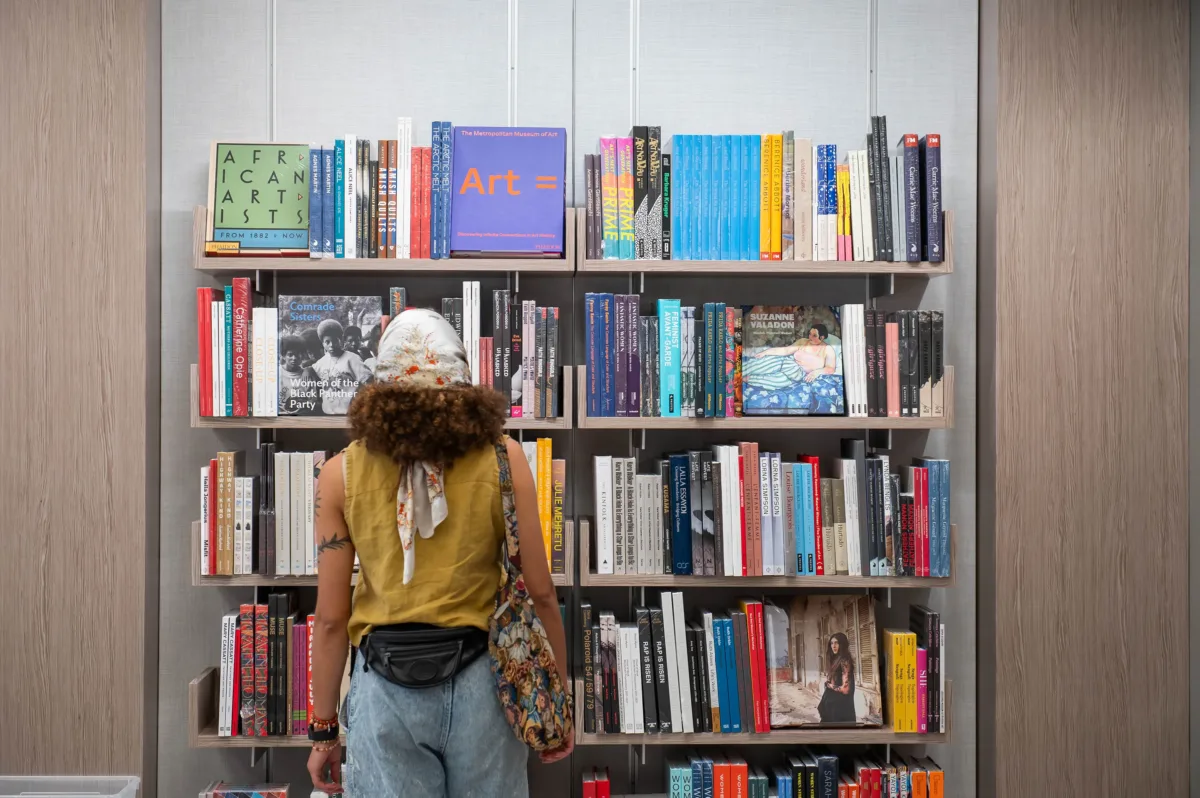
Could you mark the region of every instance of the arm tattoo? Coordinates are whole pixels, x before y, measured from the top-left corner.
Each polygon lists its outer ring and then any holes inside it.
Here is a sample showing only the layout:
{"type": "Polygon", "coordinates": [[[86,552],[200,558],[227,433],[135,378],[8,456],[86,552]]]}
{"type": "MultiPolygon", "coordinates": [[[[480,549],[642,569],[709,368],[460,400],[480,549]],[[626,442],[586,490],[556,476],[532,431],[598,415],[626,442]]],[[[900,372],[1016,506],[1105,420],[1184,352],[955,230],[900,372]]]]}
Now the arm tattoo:
{"type": "Polygon", "coordinates": [[[329,549],[343,549],[350,541],[348,534],[345,536],[339,536],[336,532],[333,538],[322,538],[318,546],[318,555],[329,549]]]}
{"type": "Polygon", "coordinates": [[[319,483],[318,483],[315,489],[314,502],[314,518],[316,513],[320,510],[321,504],[321,493],[319,483]]]}

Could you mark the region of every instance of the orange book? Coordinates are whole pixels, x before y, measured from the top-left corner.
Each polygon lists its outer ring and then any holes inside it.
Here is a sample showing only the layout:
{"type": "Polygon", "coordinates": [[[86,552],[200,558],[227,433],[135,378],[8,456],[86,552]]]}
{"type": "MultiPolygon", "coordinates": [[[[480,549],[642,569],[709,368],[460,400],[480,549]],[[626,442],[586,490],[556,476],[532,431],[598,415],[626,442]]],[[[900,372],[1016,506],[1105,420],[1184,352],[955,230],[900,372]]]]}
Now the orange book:
{"type": "Polygon", "coordinates": [[[388,168],[390,144],[389,140],[379,140],[378,145],[378,155],[376,179],[377,201],[377,218],[375,234],[378,257],[383,258],[387,256],[387,246],[388,238],[387,229],[389,214],[389,172],[388,168]]]}
{"type": "Polygon", "coordinates": [[[926,767],[927,775],[927,784],[928,798],[944,798],[944,773],[939,765],[930,758],[926,757],[920,761],[926,767]]]}
{"type": "Polygon", "coordinates": [[[911,783],[910,798],[928,798],[927,787],[927,773],[917,761],[910,761],[909,770],[911,778],[911,783]]]}
{"type": "Polygon", "coordinates": [[[749,798],[748,789],[748,766],[744,759],[732,759],[729,766],[730,770],[731,781],[733,789],[732,794],[732,798],[749,798]]]}
{"type": "Polygon", "coordinates": [[[421,148],[413,147],[410,153],[410,187],[409,200],[410,210],[408,218],[410,242],[410,258],[417,258],[421,246],[420,215],[420,201],[421,183],[419,179],[421,167],[421,148]]]}
{"type": "Polygon", "coordinates": [[[730,762],[714,760],[713,764],[714,778],[714,798],[733,798],[731,779],[731,767],[730,762]]]}

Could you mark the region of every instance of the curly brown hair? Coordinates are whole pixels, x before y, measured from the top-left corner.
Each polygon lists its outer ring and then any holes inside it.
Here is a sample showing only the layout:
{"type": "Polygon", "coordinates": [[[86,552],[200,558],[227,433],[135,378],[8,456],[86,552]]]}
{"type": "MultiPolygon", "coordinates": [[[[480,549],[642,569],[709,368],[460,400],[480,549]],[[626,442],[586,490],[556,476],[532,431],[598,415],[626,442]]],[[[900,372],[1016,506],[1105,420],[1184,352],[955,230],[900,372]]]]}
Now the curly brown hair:
{"type": "Polygon", "coordinates": [[[376,382],[364,386],[358,391],[351,405],[348,416],[353,438],[364,442],[369,450],[389,455],[396,461],[424,460],[444,467],[450,465],[466,453],[499,440],[503,434],[508,407],[504,396],[490,387],[474,386],[435,388],[407,386],[392,382],[376,382]]]}

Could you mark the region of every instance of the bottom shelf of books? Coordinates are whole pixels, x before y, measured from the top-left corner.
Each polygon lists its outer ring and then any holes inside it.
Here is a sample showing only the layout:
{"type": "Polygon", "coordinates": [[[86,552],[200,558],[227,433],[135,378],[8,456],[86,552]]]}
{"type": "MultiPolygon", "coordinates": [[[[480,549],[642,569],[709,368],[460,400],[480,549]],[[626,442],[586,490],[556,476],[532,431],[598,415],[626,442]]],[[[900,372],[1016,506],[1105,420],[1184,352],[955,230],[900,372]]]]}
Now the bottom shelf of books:
{"type": "Polygon", "coordinates": [[[210,667],[189,683],[189,747],[197,748],[306,747],[310,744],[305,734],[272,735],[266,736],[236,735],[222,734],[219,715],[220,692],[220,668],[210,667]]]}

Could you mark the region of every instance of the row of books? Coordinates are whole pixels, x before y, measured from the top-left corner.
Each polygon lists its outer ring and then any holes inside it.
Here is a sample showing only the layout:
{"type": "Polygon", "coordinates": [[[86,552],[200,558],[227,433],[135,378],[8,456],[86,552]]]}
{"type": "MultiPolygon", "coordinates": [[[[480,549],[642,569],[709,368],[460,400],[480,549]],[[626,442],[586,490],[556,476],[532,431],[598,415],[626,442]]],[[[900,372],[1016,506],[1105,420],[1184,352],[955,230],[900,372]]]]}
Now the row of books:
{"type": "Polygon", "coordinates": [[[312,709],[311,692],[311,641],[314,617],[297,615],[289,593],[272,593],[265,604],[244,604],[222,616],[217,726],[217,735],[224,737],[240,736],[255,737],[307,734],[312,709]]]}
{"type": "MultiPolygon", "coordinates": [[[[384,299],[376,296],[280,296],[277,303],[253,292],[248,278],[236,278],[222,289],[197,288],[199,414],[205,417],[270,417],[282,415],[344,415],[360,385],[371,382],[380,339],[388,321],[408,306],[406,287],[390,287],[386,316],[384,299]]],[[[515,298],[507,289],[492,291],[491,335],[484,335],[479,281],[464,281],[462,297],[443,298],[440,309],[462,339],[474,383],[493,387],[510,397],[512,417],[557,417],[560,391],[559,309],[515,298]]]]}
{"type": "Polygon", "coordinates": [[[220,452],[200,469],[200,572],[202,576],[260,575],[295,576],[316,574],[316,552],[314,529],[314,494],[320,471],[331,453],[324,451],[300,452],[280,452],[272,442],[259,447],[258,476],[245,475],[246,453],[239,451],[220,452]]]}
{"type": "Polygon", "coordinates": [[[216,781],[211,783],[199,792],[199,798],[289,798],[289,784],[233,785],[223,781],[216,781]]]}
{"type": "Polygon", "coordinates": [[[522,441],[521,446],[534,479],[543,541],[552,576],[566,574],[565,548],[564,505],[566,478],[566,460],[553,458],[553,444],[551,438],[540,438],[535,441],[522,441]]]}
{"type": "Polygon", "coordinates": [[[589,417],[734,417],[760,415],[845,415],[851,417],[937,418],[945,415],[944,313],[939,310],[876,311],[855,303],[838,306],[727,305],[718,301],[683,307],[678,299],[657,299],[653,315],[640,315],[640,297],[635,294],[586,293],[585,298],[585,329],[587,377],[585,400],[589,417]]]}
{"type": "MultiPolygon", "coordinates": [[[[880,642],[877,637],[873,600],[867,595],[805,595],[792,597],[785,607],[766,599],[746,599],[724,613],[701,608],[692,622],[687,619],[681,591],[663,591],[659,607],[635,607],[632,622],[618,622],[615,612],[594,610],[589,601],[580,604],[584,732],[597,734],[736,733],[766,734],[773,729],[804,727],[880,727],[886,717],[895,733],[923,734],[945,732],[945,632],[938,615],[923,607],[914,608],[909,622],[916,640],[911,673],[879,683],[880,642]]],[[[886,630],[883,653],[890,667],[909,668],[909,659],[889,648],[893,640],[903,640],[910,630],[886,630]]]]}
{"type": "Polygon", "coordinates": [[[710,576],[823,576],[828,575],[942,577],[950,576],[950,461],[923,457],[897,469],[886,452],[868,452],[862,439],[842,439],[840,457],[822,465],[818,456],[801,454],[788,463],[780,453],[760,451],[758,442],[744,442],[672,454],[658,461],[654,474],[638,474],[635,457],[594,457],[595,526],[592,541],[594,574],[664,574],[710,576]]]}
{"type": "Polygon", "coordinates": [[[210,155],[205,255],[267,255],[343,259],[369,258],[440,259],[455,255],[562,256],[565,199],[566,131],[562,128],[455,127],[449,122],[433,121],[429,146],[416,146],[411,117],[398,118],[396,138],[373,141],[350,134],[328,145],[245,142],[214,142],[210,155]]]}
{"type": "Polygon", "coordinates": [[[586,254],[589,259],[658,260],[759,260],[933,262],[943,261],[941,135],[905,133],[889,148],[886,116],[872,116],[865,149],[848,151],[840,163],[836,145],[795,137],[794,131],[757,135],[672,135],[669,154],[659,126],[634,126],[627,137],[601,136],[598,153],[585,155],[586,254]]]}

